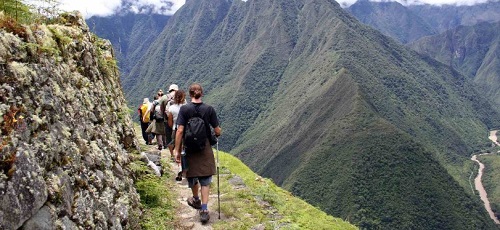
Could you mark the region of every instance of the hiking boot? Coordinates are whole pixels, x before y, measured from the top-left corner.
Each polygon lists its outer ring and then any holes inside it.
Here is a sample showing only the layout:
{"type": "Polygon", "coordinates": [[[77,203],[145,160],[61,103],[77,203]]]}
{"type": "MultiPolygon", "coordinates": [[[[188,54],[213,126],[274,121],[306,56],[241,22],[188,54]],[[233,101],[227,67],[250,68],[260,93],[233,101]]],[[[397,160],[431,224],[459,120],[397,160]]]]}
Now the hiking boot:
{"type": "Polygon", "coordinates": [[[187,199],[187,201],[188,205],[194,208],[195,209],[201,209],[201,201],[200,199],[196,200],[195,201],[193,197],[191,197],[187,199]]]}
{"type": "Polygon", "coordinates": [[[182,171],[178,172],[178,173],[175,179],[177,181],[182,181],[182,171]]]}
{"type": "Polygon", "coordinates": [[[209,220],[210,218],[209,211],[207,210],[201,210],[200,213],[200,220],[202,224],[206,224],[209,220]]]}

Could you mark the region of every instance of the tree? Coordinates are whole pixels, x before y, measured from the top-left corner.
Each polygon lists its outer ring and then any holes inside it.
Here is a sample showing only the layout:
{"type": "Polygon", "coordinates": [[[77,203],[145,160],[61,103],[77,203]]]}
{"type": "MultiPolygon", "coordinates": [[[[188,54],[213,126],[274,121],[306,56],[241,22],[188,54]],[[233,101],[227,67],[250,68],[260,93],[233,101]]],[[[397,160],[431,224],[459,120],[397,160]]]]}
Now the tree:
{"type": "Polygon", "coordinates": [[[20,0],[1,0],[1,11],[2,11],[8,16],[12,18],[16,19],[16,21],[23,20],[29,18],[31,14],[29,10],[29,7],[20,0]]]}

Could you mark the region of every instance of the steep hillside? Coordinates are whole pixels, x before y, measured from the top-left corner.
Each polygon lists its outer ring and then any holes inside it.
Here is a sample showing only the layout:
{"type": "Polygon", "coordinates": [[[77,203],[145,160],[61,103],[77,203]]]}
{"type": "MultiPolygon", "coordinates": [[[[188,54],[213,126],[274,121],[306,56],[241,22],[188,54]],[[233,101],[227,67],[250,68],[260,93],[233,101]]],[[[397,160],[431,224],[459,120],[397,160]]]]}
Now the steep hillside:
{"type": "Polygon", "coordinates": [[[494,226],[476,197],[470,197],[471,192],[467,181],[470,171],[466,164],[471,152],[488,144],[486,133],[488,128],[500,126],[500,115],[474,88],[466,77],[436,61],[424,58],[359,22],[347,13],[334,0],[259,0],[247,1],[204,0],[190,1],[171,18],[165,29],[144,58],[134,68],[130,75],[139,80],[127,93],[127,98],[133,101],[152,94],[155,89],[147,84],[153,81],[163,87],[175,82],[185,88],[195,80],[205,86],[205,101],[215,106],[221,119],[224,134],[221,138],[221,146],[239,157],[254,170],[328,212],[367,228],[398,229],[412,228],[431,229],[488,229],[494,226]]]}
{"type": "Polygon", "coordinates": [[[1,132],[0,155],[0,229],[138,229],[141,212],[138,194],[134,188],[129,167],[129,150],[135,150],[137,143],[123,93],[120,86],[118,72],[109,41],[103,40],[90,33],[81,15],[67,14],[51,21],[56,24],[20,25],[1,14],[0,19],[0,124],[1,132]]]}
{"type": "Polygon", "coordinates": [[[421,18],[413,13],[410,9],[397,2],[371,2],[367,0],[360,0],[346,9],[355,16],[360,21],[375,28],[386,35],[394,38],[404,44],[418,39],[425,36],[432,35],[437,33],[435,29],[429,25],[421,18]]]}
{"type": "Polygon", "coordinates": [[[129,72],[138,61],[146,52],[152,43],[162,31],[170,16],[155,14],[140,14],[128,13],[126,14],[117,14],[106,17],[99,17],[95,16],[86,20],[92,32],[105,39],[110,40],[113,46],[120,71],[120,76],[124,90],[127,90],[134,80],[128,77],[129,72]]]}
{"type": "Polygon", "coordinates": [[[484,22],[473,26],[461,26],[455,29],[447,31],[439,35],[423,38],[409,45],[413,49],[422,54],[427,55],[455,68],[474,80],[480,86],[483,93],[500,107],[500,22],[494,23],[488,23],[484,22]]]}

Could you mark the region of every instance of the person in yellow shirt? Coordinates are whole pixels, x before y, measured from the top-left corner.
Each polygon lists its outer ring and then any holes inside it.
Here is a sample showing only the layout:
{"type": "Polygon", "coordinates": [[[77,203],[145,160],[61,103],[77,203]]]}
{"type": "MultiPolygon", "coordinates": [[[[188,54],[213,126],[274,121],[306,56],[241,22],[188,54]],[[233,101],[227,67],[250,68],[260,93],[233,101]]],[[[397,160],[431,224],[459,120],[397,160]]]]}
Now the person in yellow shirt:
{"type": "Polygon", "coordinates": [[[150,113],[148,112],[151,105],[148,98],[144,98],[143,100],[143,104],[139,106],[138,110],[141,128],[142,134],[142,136],[146,144],[151,144],[151,141],[149,137],[148,138],[148,133],[146,133],[146,129],[148,128],[150,121],[150,113]]]}

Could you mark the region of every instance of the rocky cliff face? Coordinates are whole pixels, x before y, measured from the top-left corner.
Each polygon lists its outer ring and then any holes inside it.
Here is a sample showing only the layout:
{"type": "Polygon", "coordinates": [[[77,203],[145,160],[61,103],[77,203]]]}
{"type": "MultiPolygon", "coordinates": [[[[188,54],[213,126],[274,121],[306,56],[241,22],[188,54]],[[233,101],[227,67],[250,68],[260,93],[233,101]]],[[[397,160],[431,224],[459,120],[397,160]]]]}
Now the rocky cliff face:
{"type": "Polygon", "coordinates": [[[0,31],[0,126],[1,130],[0,149],[0,229],[134,229],[138,228],[139,206],[139,197],[133,185],[128,166],[130,161],[128,152],[137,148],[131,121],[123,94],[121,90],[117,68],[109,42],[98,38],[90,32],[82,17],[78,15],[67,14],[58,19],[59,24],[3,27],[0,31]]]}

